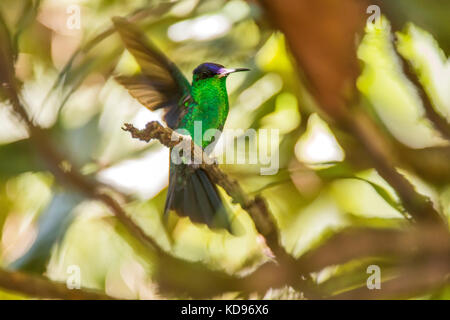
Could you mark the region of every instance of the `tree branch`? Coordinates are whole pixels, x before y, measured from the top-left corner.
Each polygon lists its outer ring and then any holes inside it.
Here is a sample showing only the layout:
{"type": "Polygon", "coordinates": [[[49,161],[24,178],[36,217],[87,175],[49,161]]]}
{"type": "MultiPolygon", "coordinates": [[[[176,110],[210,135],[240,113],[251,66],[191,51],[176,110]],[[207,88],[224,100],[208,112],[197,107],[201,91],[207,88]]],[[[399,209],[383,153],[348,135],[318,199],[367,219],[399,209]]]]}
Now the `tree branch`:
{"type": "MultiPolygon", "coordinates": [[[[227,276],[210,274],[220,285],[221,290],[227,288],[231,291],[242,289],[252,289],[259,292],[266,290],[273,285],[290,285],[300,288],[305,291],[308,296],[319,296],[304,279],[302,279],[296,267],[295,259],[280,245],[278,230],[276,223],[268,209],[265,200],[259,196],[252,198],[245,193],[238,182],[221,171],[216,163],[203,152],[202,148],[194,144],[190,137],[184,136],[169,128],[162,126],[159,122],[153,121],[146,125],[145,129],[140,130],[129,124],[125,124],[122,130],[130,132],[133,138],[148,142],[153,139],[157,139],[162,144],[172,149],[179,144],[186,144],[190,147],[193,163],[206,171],[213,182],[223,188],[232,199],[248,212],[253,221],[258,232],[264,236],[267,244],[276,258],[277,264],[269,262],[245,279],[239,279],[227,276]],[[275,273],[280,275],[274,278],[275,273]],[[268,278],[274,280],[268,282],[268,278]]],[[[191,289],[191,293],[195,292],[202,293],[208,292],[211,294],[216,291],[203,287],[198,281],[191,289]],[[203,290],[198,290],[199,285],[203,290]]],[[[177,268],[177,272],[170,273],[186,275],[186,268],[177,268]]],[[[181,283],[188,281],[191,277],[184,276],[178,277],[181,283]]],[[[198,266],[191,265],[191,271],[195,273],[198,266]]],[[[212,281],[203,281],[209,288],[212,281]]],[[[163,273],[169,272],[167,268],[163,273]]],[[[204,276],[199,276],[205,280],[204,276]]],[[[170,279],[171,284],[174,279],[170,279]]],[[[168,264],[174,266],[177,264],[168,264]]]]}
{"type": "Polygon", "coordinates": [[[193,162],[206,171],[213,182],[223,188],[232,199],[236,203],[240,204],[242,208],[248,212],[254,222],[258,232],[270,240],[270,245],[274,247],[278,247],[278,234],[276,224],[267,207],[265,200],[260,197],[250,198],[242,189],[240,185],[237,181],[232,179],[220,170],[217,164],[203,152],[202,148],[194,144],[190,137],[184,136],[167,127],[163,127],[160,123],[153,121],[146,125],[145,129],[140,130],[129,124],[124,125],[123,130],[130,132],[133,138],[148,142],[153,139],[157,139],[162,144],[169,148],[173,148],[180,143],[184,143],[188,144],[192,154],[193,162]]]}
{"type": "Polygon", "coordinates": [[[444,230],[439,226],[426,226],[418,228],[413,228],[403,231],[392,229],[356,228],[350,228],[339,233],[333,236],[316,249],[312,249],[297,260],[298,271],[306,273],[319,271],[328,266],[343,264],[349,261],[366,257],[394,257],[397,259],[409,260],[413,256],[424,257],[431,254],[447,257],[450,251],[450,238],[448,232],[444,230]]]}
{"type": "Polygon", "coordinates": [[[374,289],[370,290],[364,286],[335,295],[330,297],[331,299],[340,300],[394,299],[404,299],[416,297],[428,292],[441,288],[450,283],[449,279],[450,269],[450,257],[448,256],[436,256],[431,258],[424,262],[420,262],[400,268],[396,269],[397,276],[381,283],[380,289],[374,289]]]}
{"type": "Polygon", "coordinates": [[[13,272],[0,269],[0,287],[17,293],[21,293],[34,298],[51,299],[83,300],[112,300],[114,298],[94,290],[82,289],[68,289],[66,285],[59,282],[55,282],[40,276],[31,275],[15,271],[13,272]]]}
{"type": "Polygon", "coordinates": [[[440,224],[446,228],[446,222],[444,218],[434,207],[430,199],[416,191],[415,187],[402,174],[397,171],[398,160],[393,146],[380,131],[376,126],[373,120],[364,112],[360,110],[354,110],[353,115],[349,114],[344,125],[350,133],[352,132],[361,145],[366,151],[374,167],[378,172],[390,185],[397,193],[401,201],[403,206],[416,222],[428,224],[440,224]]]}

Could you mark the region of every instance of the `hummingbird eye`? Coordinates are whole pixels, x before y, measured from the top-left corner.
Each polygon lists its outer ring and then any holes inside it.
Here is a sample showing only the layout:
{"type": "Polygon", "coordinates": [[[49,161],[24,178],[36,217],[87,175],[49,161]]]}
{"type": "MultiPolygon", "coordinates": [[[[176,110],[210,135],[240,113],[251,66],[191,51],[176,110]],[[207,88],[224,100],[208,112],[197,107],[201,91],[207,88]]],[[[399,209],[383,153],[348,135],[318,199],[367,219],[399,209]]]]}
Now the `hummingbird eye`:
{"type": "Polygon", "coordinates": [[[212,72],[208,71],[204,71],[200,72],[198,76],[200,80],[201,79],[206,79],[212,77],[214,74],[212,72]]]}

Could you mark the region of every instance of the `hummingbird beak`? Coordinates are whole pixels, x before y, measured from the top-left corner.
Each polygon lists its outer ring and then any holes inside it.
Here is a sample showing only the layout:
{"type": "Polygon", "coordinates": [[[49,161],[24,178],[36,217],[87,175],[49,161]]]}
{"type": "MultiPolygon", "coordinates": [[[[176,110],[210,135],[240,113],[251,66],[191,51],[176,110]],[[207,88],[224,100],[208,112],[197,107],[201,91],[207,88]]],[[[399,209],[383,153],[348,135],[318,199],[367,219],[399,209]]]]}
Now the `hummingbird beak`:
{"type": "Polygon", "coordinates": [[[227,76],[232,73],[246,71],[250,71],[250,69],[246,68],[237,68],[233,69],[223,68],[219,70],[218,77],[221,78],[227,76]]]}

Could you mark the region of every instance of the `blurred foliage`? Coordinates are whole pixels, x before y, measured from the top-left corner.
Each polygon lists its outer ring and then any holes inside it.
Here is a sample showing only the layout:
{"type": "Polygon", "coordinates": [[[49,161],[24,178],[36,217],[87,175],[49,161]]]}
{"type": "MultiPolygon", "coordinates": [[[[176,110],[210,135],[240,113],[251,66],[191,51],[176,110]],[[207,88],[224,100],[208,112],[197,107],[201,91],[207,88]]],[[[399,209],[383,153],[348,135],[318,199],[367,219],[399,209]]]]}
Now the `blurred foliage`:
{"type": "MultiPolygon", "coordinates": [[[[178,219],[170,231],[163,228],[162,215],[168,178],[168,151],[154,141],[148,144],[131,139],[121,128],[126,121],[142,128],[149,120],[161,119],[160,113],[147,111],[113,80],[113,74],[134,72],[138,67],[132,56],[125,51],[117,35],[108,33],[111,17],[141,13],[144,17],[137,22],[160,48],[177,64],[190,80],[193,68],[205,61],[214,61],[228,66],[249,67],[253,72],[237,74],[228,80],[231,110],[225,128],[280,129],[280,169],[275,176],[262,176],[258,174],[263,162],[252,165],[223,165],[224,170],[239,181],[248,193],[260,193],[265,197],[281,231],[283,245],[297,257],[327,238],[331,232],[350,226],[366,226],[396,228],[406,224],[405,213],[394,190],[373,169],[359,170],[352,167],[324,116],[318,109],[297,73],[283,35],[273,30],[256,4],[239,0],[182,0],[169,3],[155,0],[89,0],[1,0],[0,11],[12,36],[17,79],[21,82],[22,100],[34,122],[46,129],[53,142],[68,160],[60,165],[69,170],[75,164],[85,176],[97,179],[126,203],[126,210],[145,232],[174,255],[192,261],[202,261],[212,268],[230,273],[246,273],[266,259],[264,248],[247,213],[238,206],[230,203],[236,235],[192,224],[188,219],[178,219]],[[68,6],[76,4],[81,8],[81,30],[67,29],[68,6]],[[171,248],[169,235],[175,242],[171,248]]],[[[0,261],[1,266],[45,274],[52,279],[64,281],[68,277],[67,268],[74,264],[81,268],[82,286],[100,289],[111,295],[126,298],[157,298],[159,293],[151,278],[159,262],[125,232],[124,228],[102,203],[84,198],[77,192],[57,182],[21,124],[16,118],[8,101],[3,100],[0,104],[0,261]]],[[[394,41],[389,20],[384,16],[381,29],[368,28],[357,51],[363,70],[356,84],[362,96],[368,101],[381,124],[401,143],[412,148],[448,146],[447,142],[425,117],[421,101],[413,85],[405,76],[395,48],[411,63],[440,115],[450,121],[450,64],[444,51],[449,49],[448,3],[444,1],[417,1],[390,1],[405,22],[394,41]]],[[[402,173],[450,218],[450,187],[438,188],[402,168],[402,173]]],[[[353,265],[332,268],[317,275],[322,282],[353,270],[359,270],[368,263],[362,261],[353,265]]],[[[339,280],[348,288],[366,282],[360,278],[339,280]]],[[[431,294],[432,299],[449,299],[449,288],[431,294]]],[[[15,299],[20,297],[0,291],[0,298],[15,299]]]]}

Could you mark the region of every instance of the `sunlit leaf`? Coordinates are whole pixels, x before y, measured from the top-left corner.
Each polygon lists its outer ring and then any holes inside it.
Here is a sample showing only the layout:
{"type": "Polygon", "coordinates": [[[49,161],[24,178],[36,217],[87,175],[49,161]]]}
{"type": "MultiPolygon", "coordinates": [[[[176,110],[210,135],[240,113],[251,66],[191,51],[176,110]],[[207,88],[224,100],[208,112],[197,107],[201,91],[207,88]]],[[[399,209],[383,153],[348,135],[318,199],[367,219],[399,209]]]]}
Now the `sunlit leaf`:
{"type": "Polygon", "coordinates": [[[419,77],[420,81],[428,95],[429,95],[437,112],[439,112],[450,123],[450,61],[432,35],[410,23],[403,32],[398,32],[398,47],[399,51],[413,66],[419,77]]]}
{"type": "Polygon", "coordinates": [[[403,73],[401,62],[395,52],[391,37],[391,27],[387,18],[383,17],[381,28],[368,28],[360,46],[358,50],[358,58],[364,62],[363,71],[357,82],[358,89],[366,96],[373,106],[378,116],[391,133],[401,142],[413,148],[420,148],[447,145],[446,141],[441,138],[428,119],[424,117],[425,111],[417,91],[403,73]]]}
{"type": "Polygon", "coordinates": [[[10,265],[11,269],[30,271],[40,273],[44,271],[54,245],[61,240],[74,217],[72,213],[75,206],[79,204],[82,198],[79,194],[71,193],[61,192],[55,194],[49,205],[40,216],[37,223],[38,227],[38,232],[37,237],[29,250],[25,254],[10,265]]]}

